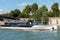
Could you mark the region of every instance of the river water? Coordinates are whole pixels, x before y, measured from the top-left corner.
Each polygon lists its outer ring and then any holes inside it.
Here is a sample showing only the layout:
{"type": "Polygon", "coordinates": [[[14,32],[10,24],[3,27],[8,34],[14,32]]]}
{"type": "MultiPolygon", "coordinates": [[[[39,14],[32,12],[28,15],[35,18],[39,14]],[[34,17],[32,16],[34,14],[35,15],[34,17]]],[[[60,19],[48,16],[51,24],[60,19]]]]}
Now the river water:
{"type": "Polygon", "coordinates": [[[59,29],[56,31],[24,31],[16,30],[12,30],[0,29],[0,40],[60,40],[60,29],[59,29]]]}

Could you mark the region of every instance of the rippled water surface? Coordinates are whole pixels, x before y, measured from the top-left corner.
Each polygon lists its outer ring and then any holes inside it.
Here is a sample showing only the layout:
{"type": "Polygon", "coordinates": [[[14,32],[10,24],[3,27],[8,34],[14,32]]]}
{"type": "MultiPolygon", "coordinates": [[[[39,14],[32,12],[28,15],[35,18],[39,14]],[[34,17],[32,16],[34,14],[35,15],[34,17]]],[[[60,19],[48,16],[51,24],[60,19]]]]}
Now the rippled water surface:
{"type": "Polygon", "coordinates": [[[0,29],[0,40],[60,40],[60,29],[56,31],[33,31],[35,32],[31,31],[26,31],[14,30],[8,30],[0,29]]]}

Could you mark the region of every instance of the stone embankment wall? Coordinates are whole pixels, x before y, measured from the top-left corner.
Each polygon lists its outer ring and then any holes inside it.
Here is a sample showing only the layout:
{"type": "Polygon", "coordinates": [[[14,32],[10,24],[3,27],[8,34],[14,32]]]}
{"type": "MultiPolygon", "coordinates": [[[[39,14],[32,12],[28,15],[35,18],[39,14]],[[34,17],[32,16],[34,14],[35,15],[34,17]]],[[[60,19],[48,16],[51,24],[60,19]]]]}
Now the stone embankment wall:
{"type": "Polygon", "coordinates": [[[48,22],[49,24],[53,24],[60,25],[60,17],[49,17],[49,21],[48,22]]]}

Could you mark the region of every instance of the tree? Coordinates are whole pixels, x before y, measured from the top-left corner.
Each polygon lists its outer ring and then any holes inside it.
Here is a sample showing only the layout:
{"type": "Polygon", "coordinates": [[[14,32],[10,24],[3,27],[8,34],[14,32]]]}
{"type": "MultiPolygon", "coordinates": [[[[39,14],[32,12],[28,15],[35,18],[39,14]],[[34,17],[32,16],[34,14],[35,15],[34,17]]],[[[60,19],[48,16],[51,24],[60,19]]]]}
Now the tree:
{"type": "Polygon", "coordinates": [[[46,21],[47,20],[47,12],[48,10],[46,6],[44,5],[38,9],[34,14],[33,12],[33,19],[39,21],[46,21]],[[46,20],[44,19],[45,17],[46,19],[46,20]]]}
{"type": "Polygon", "coordinates": [[[22,13],[23,13],[27,14],[30,13],[31,9],[29,5],[28,5],[26,6],[25,7],[25,8],[22,13]]]}
{"type": "Polygon", "coordinates": [[[48,21],[48,17],[47,12],[48,10],[46,6],[44,4],[41,8],[40,6],[40,11],[42,14],[41,21],[43,22],[47,22],[48,21]]]}
{"type": "MultiPolygon", "coordinates": [[[[23,15],[24,16],[24,18],[29,18],[30,16],[29,14],[31,10],[31,9],[29,5],[25,6],[25,9],[23,10],[22,14],[25,14],[23,15]],[[24,15],[25,15],[25,16],[24,15]]],[[[19,15],[20,16],[20,15],[19,15]]]]}
{"type": "Polygon", "coordinates": [[[57,17],[59,15],[58,11],[59,13],[59,7],[58,3],[54,3],[51,8],[55,16],[57,17]]]}
{"type": "Polygon", "coordinates": [[[55,16],[53,12],[52,11],[48,11],[47,13],[48,17],[54,17],[55,16]]]}
{"type": "Polygon", "coordinates": [[[47,8],[44,4],[41,8],[40,6],[40,11],[44,12],[49,10],[47,8]]]}
{"type": "Polygon", "coordinates": [[[58,3],[54,3],[51,8],[52,8],[53,12],[57,12],[59,10],[58,7],[58,3]]]}
{"type": "Polygon", "coordinates": [[[35,11],[39,8],[38,7],[37,3],[35,3],[31,5],[31,9],[32,13],[37,12],[35,11]]]}
{"type": "Polygon", "coordinates": [[[41,18],[43,23],[44,24],[48,24],[48,19],[49,21],[48,17],[43,17],[41,18]]]}
{"type": "Polygon", "coordinates": [[[48,10],[46,6],[44,5],[38,9],[37,12],[40,16],[40,17],[45,16],[47,16],[47,12],[48,10]]]}
{"type": "Polygon", "coordinates": [[[19,9],[15,9],[14,11],[16,15],[17,18],[20,13],[21,15],[21,11],[19,9]]]}
{"type": "Polygon", "coordinates": [[[10,16],[14,17],[18,17],[19,13],[20,15],[21,13],[19,9],[14,9],[16,10],[11,10],[9,14],[10,16]]]}
{"type": "Polygon", "coordinates": [[[35,19],[33,20],[44,21],[45,19],[49,19],[46,17],[60,17],[60,12],[58,3],[54,3],[51,7],[52,10],[48,11],[47,7],[44,5],[38,9],[38,4],[37,3],[33,3],[35,4],[25,6],[25,7],[22,12],[21,14],[21,11],[19,9],[15,9],[10,11],[10,12],[3,14],[2,15],[2,16],[13,17],[18,17],[22,18],[20,17],[25,18],[31,18],[31,17],[35,19]],[[33,15],[30,15],[31,14],[33,15]]]}
{"type": "Polygon", "coordinates": [[[11,17],[14,17],[15,16],[15,12],[12,10],[11,9],[10,13],[9,13],[11,17]]]}

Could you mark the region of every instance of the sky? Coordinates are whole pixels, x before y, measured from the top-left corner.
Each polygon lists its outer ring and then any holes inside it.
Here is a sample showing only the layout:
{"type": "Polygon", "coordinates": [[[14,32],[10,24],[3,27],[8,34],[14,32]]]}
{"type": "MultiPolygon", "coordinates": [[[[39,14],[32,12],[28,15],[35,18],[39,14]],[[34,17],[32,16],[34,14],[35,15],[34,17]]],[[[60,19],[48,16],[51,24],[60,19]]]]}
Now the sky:
{"type": "Polygon", "coordinates": [[[49,11],[50,9],[51,11],[51,6],[54,5],[52,4],[57,2],[59,5],[59,9],[60,7],[60,0],[0,0],[0,14],[3,13],[10,12],[11,10],[18,9],[21,11],[24,9],[27,4],[32,5],[33,3],[37,3],[40,8],[42,5],[46,5],[49,11]]]}

